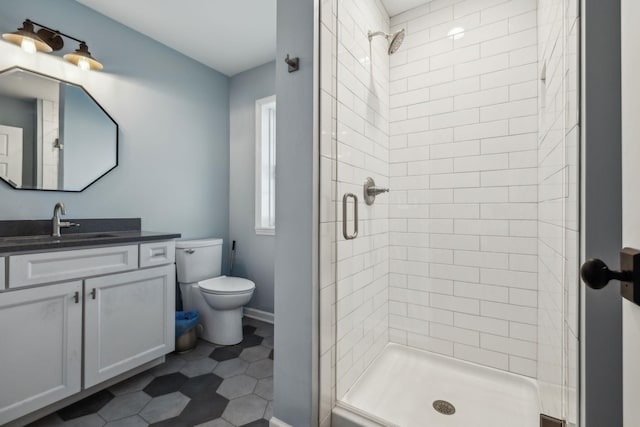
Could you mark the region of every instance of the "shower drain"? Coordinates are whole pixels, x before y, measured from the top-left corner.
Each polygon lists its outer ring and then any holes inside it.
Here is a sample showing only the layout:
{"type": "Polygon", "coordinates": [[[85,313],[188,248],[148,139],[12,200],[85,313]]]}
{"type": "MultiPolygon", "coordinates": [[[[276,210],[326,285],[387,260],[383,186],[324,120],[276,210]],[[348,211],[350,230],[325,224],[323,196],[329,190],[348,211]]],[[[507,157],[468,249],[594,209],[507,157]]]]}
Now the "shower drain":
{"type": "Polygon", "coordinates": [[[446,401],[442,400],[437,400],[433,402],[433,408],[438,412],[445,415],[452,415],[454,414],[456,410],[454,405],[446,401]]]}

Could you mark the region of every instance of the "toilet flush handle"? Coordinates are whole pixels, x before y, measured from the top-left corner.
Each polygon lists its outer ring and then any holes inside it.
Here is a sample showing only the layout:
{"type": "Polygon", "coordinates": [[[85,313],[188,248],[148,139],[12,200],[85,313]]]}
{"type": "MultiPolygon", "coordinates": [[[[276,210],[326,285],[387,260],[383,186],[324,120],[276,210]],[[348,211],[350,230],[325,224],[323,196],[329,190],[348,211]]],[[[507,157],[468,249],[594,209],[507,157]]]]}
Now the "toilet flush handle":
{"type": "Polygon", "coordinates": [[[192,254],[196,251],[193,249],[187,249],[186,248],[185,253],[190,254],[192,254]]]}

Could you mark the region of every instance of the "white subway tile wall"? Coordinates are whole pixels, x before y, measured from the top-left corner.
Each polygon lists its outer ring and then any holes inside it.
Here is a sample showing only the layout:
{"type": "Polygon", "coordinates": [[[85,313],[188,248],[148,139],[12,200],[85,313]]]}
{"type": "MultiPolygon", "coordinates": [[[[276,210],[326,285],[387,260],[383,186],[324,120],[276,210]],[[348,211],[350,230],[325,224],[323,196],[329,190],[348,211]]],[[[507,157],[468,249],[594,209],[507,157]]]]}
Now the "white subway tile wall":
{"type": "MultiPolygon", "coordinates": [[[[337,213],[336,338],[337,399],[341,398],[389,341],[388,277],[390,260],[389,249],[389,218],[394,216],[389,207],[389,196],[385,194],[378,197],[372,206],[367,206],[363,199],[363,184],[366,177],[371,176],[379,187],[389,187],[389,133],[404,133],[406,129],[418,132],[426,129],[421,121],[404,120],[396,130],[390,126],[389,67],[388,44],[384,37],[376,37],[369,41],[368,31],[389,31],[389,16],[380,1],[340,0],[337,11],[337,91],[333,94],[337,107],[337,148],[336,203],[337,213]],[[342,234],[342,195],[353,192],[359,199],[359,232],[356,240],[346,240],[342,234]]],[[[429,188],[422,176],[404,178],[400,185],[417,189],[429,188]]],[[[428,148],[416,147],[411,151],[397,154],[411,158],[428,158],[428,148]]],[[[350,202],[347,229],[353,230],[353,207],[350,202]]],[[[421,207],[411,212],[417,218],[426,217],[428,213],[421,207]]]]}
{"type": "Polygon", "coordinates": [[[536,378],[537,372],[538,279],[537,275],[538,185],[537,150],[537,29],[536,0],[439,0],[391,18],[391,30],[406,28],[407,34],[402,50],[407,53],[392,60],[390,71],[390,135],[390,183],[392,195],[389,216],[397,221],[390,228],[390,340],[536,378]]]}
{"type": "Polygon", "coordinates": [[[545,79],[539,85],[540,101],[538,151],[538,214],[539,218],[538,259],[539,280],[538,331],[539,340],[537,369],[542,411],[555,417],[566,418],[571,425],[575,425],[577,420],[578,326],[578,196],[578,173],[579,104],[578,100],[579,34],[578,6],[574,0],[540,0],[538,7],[539,37],[538,54],[538,74],[545,79]]]}
{"type": "MultiPolygon", "coordinates": [[[[321,117],[321,171],[320,182],[321,192],[320,279],[321,285],[320,318],[320,426],[330,426],[332,409],[337,398],[341,397],[389,341],[388,334],[389,208],[387,197],[381,196],[371,208],[363,204],[362,185],[367,176],[374,177],[378,186],[389,187],[389,60],[385,39],[375,38],[369,49],[368,30],[389,31],[389,18],[380,1],[352,1],[322,0],[321,5],[320,59],[321,65],[321,117]],[[359,197],[359,233],[357,240],[345,240],[342,234],[342,194],[351,192],[359,197]]],[[[353,230],[353,214],[349,211],[348,230],[353,230]]]]}

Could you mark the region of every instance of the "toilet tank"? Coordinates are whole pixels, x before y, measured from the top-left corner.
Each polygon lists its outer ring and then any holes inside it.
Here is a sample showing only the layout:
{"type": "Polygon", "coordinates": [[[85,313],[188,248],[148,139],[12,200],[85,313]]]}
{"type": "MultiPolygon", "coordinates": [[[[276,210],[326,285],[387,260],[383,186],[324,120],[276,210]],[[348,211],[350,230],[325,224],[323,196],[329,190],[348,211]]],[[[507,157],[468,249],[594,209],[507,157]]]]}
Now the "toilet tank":
{"type": "Polygon", "coordinates": [[[177,275],[179,283],[194,283],[206,279],[221,276],[221,271],[223,239],[215,238],[209,239],[187,240],[176,241],[175,250],[177,275]]]}

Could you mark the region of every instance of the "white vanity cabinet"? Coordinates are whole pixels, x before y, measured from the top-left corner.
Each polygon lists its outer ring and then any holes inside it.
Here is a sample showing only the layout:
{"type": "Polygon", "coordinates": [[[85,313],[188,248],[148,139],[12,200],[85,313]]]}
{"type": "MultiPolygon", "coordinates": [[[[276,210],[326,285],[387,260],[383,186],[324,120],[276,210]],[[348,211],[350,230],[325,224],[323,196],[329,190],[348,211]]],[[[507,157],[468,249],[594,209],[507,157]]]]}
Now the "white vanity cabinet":
{"type": "Polygon", "coordinates": [[[85,280],[85,300],[84,387],[90,387],[171,352],[174,348],[175,296],[175,272],[173,264],[159,267],[99,277],[85,280]]]}
{"type": "Polygon", "coordinates": [[[174,241],[148,243],[34,253],[21,253],[0,257],[0,279],[9,281],[0,288],[0,426],[66,398],[65,402],[76,400],[87,389],[98,390],[105,381],[120,376],[124,378],[129,371],[155,360],[174,350],[175,306],[175,265],[170,251],[174,241]],[[138,252],[143,244],[150,260],[141,265],[138,252]]]}
{"type": "Polygon", "coordinates": [[[6,422],[72,395],[81,391],[82,336],[82,281],[76,281],[43,287],[12,292],[0,293],[0,390],[0,426],[6,422]]]}

